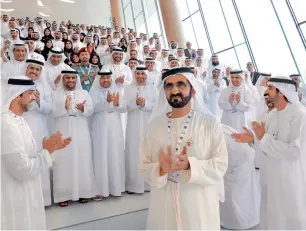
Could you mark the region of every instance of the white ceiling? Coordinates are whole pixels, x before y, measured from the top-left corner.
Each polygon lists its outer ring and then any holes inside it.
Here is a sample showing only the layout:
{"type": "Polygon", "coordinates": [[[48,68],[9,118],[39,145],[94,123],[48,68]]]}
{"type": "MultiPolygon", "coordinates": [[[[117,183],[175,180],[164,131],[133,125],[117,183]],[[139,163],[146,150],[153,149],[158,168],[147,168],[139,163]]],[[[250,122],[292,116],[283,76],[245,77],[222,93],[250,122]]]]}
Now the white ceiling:
{"type": "MultiPolygon", "coordinates": [[[[24,17],[28,16],[32,18],[38,16],[42,17],[39,13],[40,12],[51,16],[47,17],[43,17],[49,20],[66,21],[69,19],[74,23],[81,23],[101,25],[109,25],[110,23],[111,12],[110,5],[110,0],[72,0],[75,2],[74,4],[62,2],[58,0],[40,0],[44,6],[42,7],[37,5],[37,0],[11,0],[11,3],[5,3],[1,1],[1,9],[15,9],[15,11],[7,13],[8,15],[18,17],[24,17]]],[[[5,12],[1,12],[2,15],[5,12]]]]}

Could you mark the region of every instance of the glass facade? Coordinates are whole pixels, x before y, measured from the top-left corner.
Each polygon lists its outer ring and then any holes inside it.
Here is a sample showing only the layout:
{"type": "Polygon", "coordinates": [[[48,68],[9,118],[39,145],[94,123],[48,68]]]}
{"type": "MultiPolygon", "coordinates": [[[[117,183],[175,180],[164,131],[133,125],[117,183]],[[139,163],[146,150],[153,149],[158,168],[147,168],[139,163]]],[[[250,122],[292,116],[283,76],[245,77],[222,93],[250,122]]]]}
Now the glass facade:
{"type": "MultiPolygon", "coordinates": [[[[218,54],[220,61],[231,67],[236,68],[246,69],[246,62],[251,61],[254,65],[255,69],[262,72],[270,72],[274,75],[289,75],[293,73],[301,73],[305,82],[306,72],[306,0],[190,0],[177,0],[180,4],[180,14],[186,40],[191,42],[194,48],[203,48],[205,56],[208,60],[212,54],[218,54]]],[[[132,23],[137,30],[146,30],[150,35],[155,31],[162,35],[165,42],[165,35],[161,21],[161,17],[158,4],[158,0],[122,0],[124,11],[126,26],[131,27],[132,23]]]]}
{"type": "Polygon", "coordinates": [[[147,33],[150,37],[156,32],[162,38],[161,41],[166,47],[166,39],[163,26],[159,5],[158,0],[121,0],[122,5],[125,24],[125,28],[131,28],[135,29],[139,33],[147,33]]]}
{"type": "Polygon", "coordinates": [[[300,0],[180,0],[180,14],[185,32],[186,39],[192,43],[194,48],[203,48],[206,58],[210,58],[211,54],[218,54],[220,61],[234,68],[246,69],[246,62],[252,61],[256,70],[264,72],[270,72],[274,75],[288,75],[294,73],[299,73],[303,75],[305,81],[306,71],[306,44],[305,40],[306,30],[306,1],[300,0]]]}

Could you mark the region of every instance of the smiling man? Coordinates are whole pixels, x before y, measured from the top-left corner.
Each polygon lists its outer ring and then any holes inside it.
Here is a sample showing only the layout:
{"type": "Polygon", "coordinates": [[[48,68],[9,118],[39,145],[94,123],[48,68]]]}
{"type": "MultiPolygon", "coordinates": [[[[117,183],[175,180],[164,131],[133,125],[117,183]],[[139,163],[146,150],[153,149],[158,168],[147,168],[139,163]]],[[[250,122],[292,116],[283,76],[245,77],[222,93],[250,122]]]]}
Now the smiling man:
{"type": "Polygon", "coordinates": [[[274,105],[275,109],[269,112],[264,122],[253,122],[252,127],[253,133],[247,129],[247,133],[239,134],[232,134],[237,141],[242,142],[255,143],[255,147],[260,149],[263,153],[262,157],[261,176],[260,176],[262,188],[261,195],[261,210],[260,229],[265,230],[275,230],[279,229],[286,230],[306,230],[306,199],[305,195],[306,189],[306,114],[305,110],[299,101],[298,95],[296,91],[296,83],[288,77],[279,76],[270,78],[267,85],[268,87],[265,93],[268,101],[274,105]]]}
{"type": "Polygon", "coordinates": [[[55,128],[60,129],[64,134],[69,134],[74,141],[66,150],[63,150],[56,153],[53,170],[54,202],[59,204],[62,208],[68,206],[68,200],[78,201],[81,203],[87,203],[89,198],[94,197],[94,182],[92,157],[91,142],[88,125],[88,119],[92,114],[94,109],[93,108],[92,100],[88,92],[82,89],[79,76],[76,71],[72,69],[62,71],[61,79],[59,88],[53,93],[53,106],[52,115],[55,120],[55,128]]]}
{"type": "Polygon", "coordinates": [[[141,171],[145,180],[151,186],[150,203],[147,225],[147,230],[220,230],[219,199],[223,200],[224,193],[222,180],[227,168],[227,151],[221,125],[205,106],[196,80],[191,69],[184,67],[170,70],[163,73],[163,85],[160,89],[158,102],[155,106],[149,123],[140,145],[140,151],[141,171]]]}

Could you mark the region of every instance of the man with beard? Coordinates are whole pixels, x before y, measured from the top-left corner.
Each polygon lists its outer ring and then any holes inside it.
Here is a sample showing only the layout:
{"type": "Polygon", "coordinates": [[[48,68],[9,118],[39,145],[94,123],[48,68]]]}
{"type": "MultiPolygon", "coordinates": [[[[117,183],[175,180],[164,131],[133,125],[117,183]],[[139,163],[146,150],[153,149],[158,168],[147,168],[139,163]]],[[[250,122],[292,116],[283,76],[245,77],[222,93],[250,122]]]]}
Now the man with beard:
{"type": "Polygon", "coordinates": [[[219,62],[219,59],[217,55],[213,55],[209,61],[208,60],[207,71],[207,77],[212,77],[213,73],[212,73],[215,68],[217,68],[221,70],[220,73],[221,77],[222,76],[224,75],[225,67],[222,63],[219,62]]]}
{"type": "Polygon", "coordinates": [[[188,41],[186,44],[186,49],[184,49],[185,56],[188,58],[193,59],[191,60],[195,59],[196,55],[196,50],[194,49],[192,49],[192,45],[191,42],[188,41]]]}
{"type": "Polygon", "coordinates": [[[268,81],[271,76],[271,74],[269,73],[264,73],[262,72],[256,82],[255,86],[257,89],[260,99],[258,105],[257,103],[256,111],[256,115],[257,119],[262,116],[262,114],[266,112],[267,108],[265,101],[265,99],[264,94],[267,89],[267,85],[268,81]]]}
{"type": "Polygon", "coordinates": [[[63,50],[64,50],[64,42],[62,40],[62,32],[59,30],[57,30],[54,35],[54,39],[55,38],[52,42],[53,42],[53,47],[58,47],[63,50]]]}
{"type": "Polygon", "coordinates": [[[16,29],[12,29],[11,28],[10,33],[9,39],[11,43],[17,43],[21,42],[20,39],[19,33],[19,29],[15,28],[16,29]]]}
{"type": "Polygon", "coordinates": [[[93,106],[91,97],[88,92],[82,89],[80,79],[77,72],[72,69],[62,71],[60,86],[53,94],[53,106],[52,115],[55,119],[55,128],[58,129],[60,128],[64,135],[68,135],[75,141],[68,148],[57,152],[54,159],[53,172],[53,184],[54,202],[59,204],[59,206],[64,207],[68,206],[68,200],[78,201],[81,203],[87,203],[89,198],[94,197],[94,181],[92,155],[91,142],[88,124],[88,119],[93,113],[93,106]],[[69,171],[67,171],[67,167],[69,167],[69,171]]]}
{"type": "Polygon", "coordinates": [[[54,37],[57,30],[57,24],[55,23],[53,23],[51,29],[51,33],[53,37],[54,37]]]}
{"type": "Polygon", "coordinates": [[[252,62],[248,62],[247,65],[247,69],[251,78],[251,80],[253,84],[254,85],[255,85],[260,75],[260,73],[255,71],[254,72],[254,68],[252,62]]]}
{"type": "Polygon", "coordinates": [[[226,88],[226,84],[221,75],[220,74],[220,69],[217,69],[217,68],[213,71],[213,75],[211,79],[209,79],[206,81],[208,85],[207,87],[209,94],[209,108],[212,113],[216,116],[219,121],[221,120],[222,112],[218,104],[219,97],[222,91],[226,88]]]}
{"type": "Polygon", "coordinates": [[[218,100],[219,106],[223,111],[222,115],[221,122],[222,123],[238,131],[239,131],[244,127],[249,127],[248,113],[253,105],[254,104],[254,100],[252,96],[252,92],[246,85],[244,72],[240,70],[233,70],[231,73],[231,81],[230,86],[224,89],[221,93],[218,100]]]}
{"type": "Polygon", "coordinates": [[[177,57],[177,55],[178,43],[175,41],[171,41],[170,43],[169,54],[171,54],[175,57],[177,57]]]}
{"type": "Polygon", "coordinates": [[[55,133],[48,139],[43,137],[38,141],[42,148],[38,150],[30,128],[25,120],[22,116],[24,112],[28,111],[30,106],[35,99],[35,83],[27,77],[23,76],[17,77],[13,77],[8,80],[8,90],[5,95],[5,104],[2,108],[1,123],[1,186],[2,190],[1,195],[1,228],[5,230],[45,230],[46,228],[44,203],[41,186],[40,176],[42,169],[48,168],[52,163],[50,156],[55,150],[65,148],[70,142],[71,138],[63,139],[60,132],[55,133]]]}
{"type": "Polygon", "coordinates": [[[127,193],[137,193],[141,194],[149,190],[148,184],[145,184],[144,180],[139,170],[139,147],[140,139],[147,125],[150,116],[152,111],[155,104],[157,91],[154,85],[150,84],[147,84],[147,68],[144,66],[137,66],[135,72],[134,79],[131,85],[127,86],[125,90],[123,100],[124,100],[124,104],[127,108],[127,116],[126,133],[125,152],[126,182],[125,184],[127,193]]]}
{"type": "Polygon", "coordinates": [[[28,38],[24,43],[28,45],[29,53],[28,57],[29,59],[33,59],[38,60],[42,62],[46,62],[45,61],[44,57],[40,54],[36,52],[35,53],[36,48],[36,44],[34,40],[32,38],[28,38]]]}
{"type": "MultiPolygon", "coordinates": [[[[33,59],[29,59],[26,61],[27,65],[25,75],[31,79],[35,83],[36,91],[34,92],[35,96],[35,100],[31,104],[28,111],[23,114],[23,116],[30,128],[37,147],[37,151],[41,150],[42,148],[41,140],[45,137],[49,137],[49,133],[47,121],[47,114],[51,113],[52,107],[52,90],[48,84],[42,79],[43,75],[42,75],[44,63],[38,60],[33,59]]],[[[41,174],[41,180],[43,192],[44,202],[45,206],[51,206],[51,198],[50,175],[50,170],[48,167],[42,169],[41,174]]]]}
{"type": "Polygon", "coordinates": [[[9,18],[8,15],[4,14],[2,17],[1,24],[1,37],[5,38],[5,35],[8,31],[9,18]]]}
{"type": "Polygon", "coordinates": [[[299,99],[301,104],[306,107],[306,88],[305,86],[301,86],[302,78],[302,76],[298,74],[293,74],[289,76],[291,77],[290,78],[294,81],[295,81],[298,94],[299,99]]]}
{"type": "Polygon", "coordinates": [[[61,71],[66,69],[70,67],[64,63],[64,62],[66,58],[64,54],[64,51],[57,47],[53,47],[49,52],[49,56],[47,62],[46,60],[45,67],[46,79],[52,89],[55,90],[57,89],[60,83],[60,77],[61,71]]]}
{"type": "Polygon", "coordinates": [[[105,57],[109,55],[109,47],[107,43],[107,38],[102,36],[101,41],[99,45],[96,49],[96,51],[95,51],[100,58],[101,63],[102,65],[106,64],[104,62],[105,57]]]}
{"type": "Polygon", "coordinates": [[[232,135],[240,142],[252,143],[263,152],[262,158],[261,174],[260,178],[262,187],[261,194],[261,210],[260,229],[269,230],[275,229],[290,230],[306,230],[306,200],[305,196],[306,188],[306,121],[306,114],[305,110],[300,104],[296,90],[296,83],[289,77],[278,76],[276,77],[271,77],[268,82],[268,87],[265,93],[268,101],[274,104],[275,109],[270,112],[267,117],[265,122],[252,122],[252,133],[249,129],[245,133],[232,135]]]}
{"type": "Polygon", "coordinates": [[[140,64],[138,60],[136,59],[130,59],[127,64],[127,66],[129,66],[132,72],[134,69],[134,68],[140,64]]]}
{"type": "Polygon", "coordinates": [[[96,68],[89,63],[90,56],[88,51],[87,48],[83,48],[79,51],[78,55],[81,62],[80,65],[71,67],[78,72],[78,75],[80,78],[82,86],[83,89],[89,92],[90,89],[97,72],[96,68]]]}
{"type": "Polygon", "coordinates": [[[108,197],[109,195],[116,196],[121,196],[124,191],[125,193],[125,178],[124,155],[124,139],[120,117],[120,113],[125,112],[126,108],[123,106],[122,99],[122,95],[120,95],[117,88],[112,82],[112,72],[108,70],[104,70],[103,72],[99,72],[90,91],[90,94],[92,98],[94,107],[94,113],[91,118],[91,130],[93,150],[94,168],[96,187],[96,196],[93,200],[102,200],[102,197],[108,197]]]}
{"type": "Polygon", "coordinates": [[[140,169],[145,180],[151,186],[149,211],[147,225],[147,230],[220,230],[219,199],[223,200],[224,192],[222,180],[227,168],[227,151],[221,125],[209,112],[204,103],[202,97],[199,93],[198,85],[191,68],[181,67],[183,68],[175,68],[163,73],[163,80],[158,99],[146,130],[140,145],[140,169]]]}
{"type": "MultiPolygon", "coordinates": [[[[41,40],[40,35],[40,34],[41,33],[37,32],[34,31],[31,35],[31,36],[33,40],[33,42],[34,40],[36,45],[36,49],[39,53],[40,52],[42,51],[44,47],[44,43],[39,40],[41,40]]],[[[53,44],[54,46],[54,43],[53,44]]]]}
{"type": "Polygon", "coordinates": [[[73,33],[71,37],[73,45],[73,49],[78,49],[78,50],[84,47],[85,45],[80,41],[79,34],[77,33],[73,33]]]}

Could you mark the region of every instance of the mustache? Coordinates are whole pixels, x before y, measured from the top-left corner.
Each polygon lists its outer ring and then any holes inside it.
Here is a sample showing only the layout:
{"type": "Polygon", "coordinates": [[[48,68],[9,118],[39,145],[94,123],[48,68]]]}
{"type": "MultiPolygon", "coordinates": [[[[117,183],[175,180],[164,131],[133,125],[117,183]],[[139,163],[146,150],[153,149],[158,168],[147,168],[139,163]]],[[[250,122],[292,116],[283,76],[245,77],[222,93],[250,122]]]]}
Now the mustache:
{"type": "Polygon", "coordinates": [[[183,101],[184,96],[183,98],[183,95],[180,93],[176,94],[172,94],[170,97],[170,101],[171,100],[175,97],[180,97],[183,101]]]}

